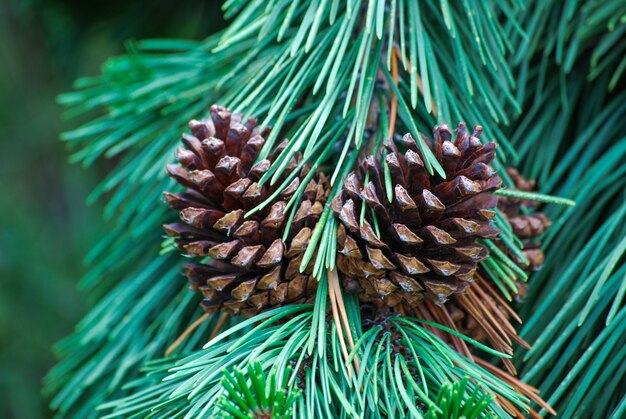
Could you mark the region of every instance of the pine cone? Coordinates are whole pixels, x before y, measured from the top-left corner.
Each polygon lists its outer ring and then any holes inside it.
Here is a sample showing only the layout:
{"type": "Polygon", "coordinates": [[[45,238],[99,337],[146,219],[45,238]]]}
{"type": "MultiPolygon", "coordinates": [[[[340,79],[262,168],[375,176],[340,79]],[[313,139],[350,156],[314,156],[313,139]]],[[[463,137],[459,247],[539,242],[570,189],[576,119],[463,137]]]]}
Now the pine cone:
{"type": "MultiPolygon", "coordinates": [[[[529,262],[528,266],[508,251],[509,256],[524,269],[530,271],[536,271],[542,267],[544,260],[544,254],[540,247],[540,243],[533,240],[542,235],[551,224],[547,216],[541,212],[535,212],[531,214],[523,214],[522,207],[533,209],[538,207],[539,203],[534,201],[500,197],[498,201],[498,207],[511,225],[516,236],[521,239],[524,245],[523,252],[529,262]]],[[[509,167],[507,172],[515,184],[518,190],[527,191],[532,191],[535,186],[535,181],[525,179],[521,175],[515,168],[509,167]]]]}
{"type": "MultiPolygon", "coordinates": [[[[453,328],[479,342],[489,341],[492,347],[506,353],[512,353],[512,348],[509,342],[513,339],[524,346],[528,345],[516,335],[514,323],[521,321],[499,293],[494,283],[489,280],[489,276],[479,273],[477,277],[480,281],[472,287],[471,291],[477,291],[479,295],[456,296],[445,306],[453,323],[453,328]]],[[[524,245],[523,251],[531,264],[526,264],[515,256],[508,247],[498,240],[494,242],[526,271],[539,269],[543,263],[544,257],[538,243],[531,241],[541,235],[551,223],[543,213],[537,212],[529,215],[522,213],[522,206],[531,209],[537,208],[539,204],[535,201],[498,197],[498,208],[509,221],[516,235],[521,238],[524,245]]],[[[524,179],[515,168],[508,168],[507,172],[515,184],[516,189],[524,191],[532,191],[535,186],[535,181],[524,179]]],[[[516,300],[523,300],[527,290],[527,283],[520,281],[516,281],[517,292],[515,296],[516,300]]],[[[514,371],[511,365],[506,365],[510,371],[514,371]]]]}
{"type": "Polygon", "coordinates": [[[501,180],[489,165],[495,155],[495,143],[481,144],[479,139],[482,129],[479,125],[469,134],[464,123],[460,123],[453,140],[451,131],[446,125],[434,127],[434,141],[429,146],[445,171],[446,179],[428,173],[415,140],[408,134],[402,138],[401,145],[407,150],[401,154],[393,142],[386,144],[389,153],[384,157],[393,185],[393,198],[390,204],[386,194],[382,163],[374,156],[367,157],[359,171],[348,174],[342,192],[333,200],[332,207],[339,219],[337,267],[344,275],[347,291],[358,292],[362,301],[383,303],[393,308],[399,304],[415,308],[425,297],[441,305],[451,294],[463,292],[473,279],[478,263],[488,255],[487,249],[477,242],[477,238],[494,238],[500,231],[489,224],[496,213],[488,208],[496,207],[496,196],[486,193],[500,187],[501,180]],[[363,223],[359,220],[364,209],[363,223]]]}
{"type": "Polygon", "coordinates": [[[274,185],[281,185],[288,174],[295,170],[300,171],[272,204],[245,219],[244,214],[268,198],[278,186],[258,185],[259,180],[286,145],[282,144],[266,159],[255,162],[270,129],[258,127],[255,118],[243,119],[242,115],[214,105],[211,109],[211,120],[189,122],[192,135],[182,134],[183,147],[175,155],[180,165],[167,165],[168,174],[188,190],[180,194],[164,193],[167,204],[179,211],[181,222],[163,226],[168,235],[175,237],[178,248],[189,256],[211,257],[201,263],[191,261],[183,266],[193,289],[202,292],[204,298],[201,304],[207,312],[214,312],[220,309],[229,314],[253,315],[261,310],[289,303],[302,303],[313,297],[318,282],[310,276],[310,268],[300,273],[299,268],[314,226],[322,211],[328,195],[328,186],[324,174],[315,174],[305,188],[296,210],[287,240],[282,239],[286,222],[285,207],[311,169],[307,165],[297,168],[302,159],[299,154],[291,160],[282,178],[274,185]]]}

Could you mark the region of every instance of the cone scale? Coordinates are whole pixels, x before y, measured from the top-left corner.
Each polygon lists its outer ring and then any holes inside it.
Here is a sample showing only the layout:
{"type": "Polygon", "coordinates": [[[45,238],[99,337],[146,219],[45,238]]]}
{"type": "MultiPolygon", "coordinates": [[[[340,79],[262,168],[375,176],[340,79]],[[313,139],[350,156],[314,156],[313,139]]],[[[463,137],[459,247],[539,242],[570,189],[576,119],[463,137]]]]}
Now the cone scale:
{"type": "Polygon", "coordinates": [[[301,158],[298,154],[291,160],[276,186],[260,185],[259,181],[288,143],[282,142],[267,159],[257,160],[258,156],[270,130],[258,126],[256,120],[214,105],[211,109],[211,118],[203,121],[192,120],[189,125],[192,134],[182,134],[183,147],[175,152],[179,164],[168,165],[167,174],[187,189],[181,193],[164,193],[166,202],[179,212],[180,222],[164,225],[166,233],[174,238],[177,248],[195,260],[184,265],[185,273],[193,289],[203,293],[202,307],[208,312],[222,311],[231,314],[249,317],[265,309],[292,303],[304,303],[312,297],[317,287],[317,281],[311,277],[309,267],[300,273],[299,268],[313,229],[322,211],[328,195],[328,184],[322,173],[313,176],[296,203],[297,207],[287,239],[282,240],[287,219],[286,206],[310,170],[307,165],[299,165],[301,158]],[[293,170],[299,170],[291,182],[278,194],[275,200],[247,218],[246,213],[269,198],[293,170]]]}
{"type": "Polygon", "coordinates": [[[446,173],[446,178],[429,174],[416,141],[408,133],[397,143],[387,142],[385,156],[368,156],[356,171],[349,174],[344,181],[343,190],[330,204],[339,220],[337,266],[343,274],[345,290],[358,293],[361,301],[394,307],[415,308],[427,299],[441,305],[453,294],[463,293],[473,280],[479,262],[488,256],[487,249],[477,241],[481,238],[496,238],[500,231],[491,225],[497,200],[490,192],[501,186],[501,180],[489,164],[495,157],[495,143],[482,144],[479,139],[483,128],[477,126],[470,132],[462,122],[454,133],[445,125],[435,127],[432,138],[428,145],[446,173]],[[393,193],[390,201],[385,188],[385,169],[389,172],[393,193]]]}
{"type": "MultiPolygon", "coordinates": [[[[539,203],[535,201],[504,197],[499,197],[498,203],[498,207],[511,226],[516,236],[522,240],[523,246],[522,252],[528,261],[528,264],[520,260],[509,252],[507,252],[522,268],[528,271],[535,271],[540,269],[544,261],[544,254],[540,247],[540,243],[536,241],[547,229],[551,224],[549,218],[542,212],[536,211],[529,214],[524,213],[522,209],[524,207],[530,210],[536,209],[539,203]]],[[[531,192],[535,189],[535,181],[526,179],[514,168],[511,167],[506,170],[518,190],[531,192]]],[[[502,246],[503,250],[507,251],[506,246],[502,246]]]]}

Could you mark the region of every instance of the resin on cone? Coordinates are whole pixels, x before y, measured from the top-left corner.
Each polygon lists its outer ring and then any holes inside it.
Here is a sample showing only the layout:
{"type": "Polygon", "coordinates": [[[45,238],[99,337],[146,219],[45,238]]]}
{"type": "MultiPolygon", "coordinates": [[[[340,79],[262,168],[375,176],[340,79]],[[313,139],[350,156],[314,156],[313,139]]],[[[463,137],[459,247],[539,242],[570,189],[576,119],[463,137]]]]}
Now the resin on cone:
{"type": "Polygon", "coordinates": [[[444,303],[450,295],[463,292],[473,280],[479,262],[487,257],[488,251],[477,239],[498,237],[499,230],[491,225],[497,198],[489,193],[501,185],[501,180],[490,165],[495,156],[495,142],[481,144],[479,137],[483,129],[477,125],[471,133],[462,122],[454,133],[445,125],[434,127],[434,138],[425,140],[446,173],[446,178],[430,174],[425,166],[423,156],[415,140],[407,133],[398,144],[391,142],[386,144],[386,155],[367,157],[357,171],[351,173],[344,181],[344,188],[333,201],[332,207],[339,220],[337,267],[343,273],[345,289],[358,293],[361,300],[391,306],[416,307],[426,298],[438,304],[444,303]],[[385,169],[392,185],[389,198],[385,183],[385,169]]]}
{"type": "Polygon", "coordinates": [[[288,143],[282,143],[268,158],[256,161],[270,129],[257,126],[256,120],[214,105],[211,109],[211,119],[189,122],[191,134],[182,134],[183,147],[176,152],[177,164],[167,165],[168,174],[187,189],[181,193],[164,193],[167,203],[179,212],[181,221],[163,226],[169,236],[173,236],[179,249],[196,260],[185,264],[184,269],[193,289],[203,293],[202,307],[209,312],[220,310],[230,314],[250,316],[262,310],[291,303],[304,303],[311,299],[317,287],[317,281],[310,276],[310,268],[300,273],[299,268],[313,229],[322,211],[328,195],[328,186],[324,174],[316,174],[299,190],[300,184],[311,170],[298,155],[290,161],[281,179],[272,186],[257,183],[288,143]],[[278,186],[294,171],[298,171],[291,182],[277,196],[273,202],[248,217],[246,213],[269,198],[278,186]],[[286,211],[287,204],[297,191],[302,193],[295,205],[295,212],[287,238],[282,240],[289,215],[286,211]]]}

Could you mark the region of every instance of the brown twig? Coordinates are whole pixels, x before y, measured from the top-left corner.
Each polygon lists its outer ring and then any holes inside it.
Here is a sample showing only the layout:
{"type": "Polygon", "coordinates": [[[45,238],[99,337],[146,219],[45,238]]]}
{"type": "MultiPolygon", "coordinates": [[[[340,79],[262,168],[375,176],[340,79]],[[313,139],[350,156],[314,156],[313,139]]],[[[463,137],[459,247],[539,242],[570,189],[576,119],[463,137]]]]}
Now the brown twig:
{"type": "MultiPolygon", "coordinates": [[[[457,300],[464,308],[476,321],[481,327],[494,349],[512,356],[513,350],[512,346],[507,342],[506,335],[505,337],[497,330],[497,326],[490,322],[488,317],[483,308],[480,308],[475,299],[474,300],[469,293],[457,296],[457,300]]],[[[507,370],[516,375],[516,370],[512,362],[507,358],[503,358],[502,361],[507,370]]]]}
{"type": "MultiPolygon", "coordinates": [[[[425,307],[431,312],[436,322],[458,332],[456,325],[447,309],[436,305],[430,301],[426,301],[425,307]]],[[[457,336],[450,333],[449,337],[452,343],[452,345],[457,351],[471,360],[473,358],[470,350],[465,342],[457,336]]],[[[435,328],[430,327],[431,330],[435,328]]]]}
{"type": "Polygon", "coordinates": [[[227,320],[230,316],[228,313],[223,313],[209,336],[209,341],[213,340],[218,334],[221,329],[227,320]]]}
{"type": "MultiPolygon", "coordinates": [[[[337,298],[335,294],[335,287],[331,284],[332,280],[331,272],[329,269],[328,273],[329,288],[328,286],[329,294],[329,298],[331,302],[331,307],[334,321],[337,332],[342,353],[347,364],[349,356],[345,342],[344,336],[341,325],[341,321],[338,306],[337,298]]],[[[350,365],[346,365],[349,377],[352,378],[352,369],[350,365]]]]}
{"type": "Polygon", "coordinates": [[[190,325],[166,350],[164,356],[168,356],[183,342],[186,337],[199,327],[202,323],[208,319],[209,315],[208,313],[205,313],[190,325]]]}
{"type": "MultiPolygon", "coordinates": [[[[393,89],[391,89],[391,97],[392,95],[391,107],[387,137],[392,141],[395,129],[397,115],[398,103],[398,99],[393,89]]],[[[398,68],[397,55],[397,51],[395,47],[392,50],[391,65],[392,77],[394,85],[397,86],[399,77],[398,68]]]]}
{"type": "Polygon", "coordinates": [[[540,406],[556,417],[557,413],[546,401],[544,401],[541,397],[537,395],[538,391],[537,389],[523,382],[512,375],[494,366],[490,363],[479,358],[475,358],[475,361],[484,368],[496,375],[515,387],[516,387],[526,396],[534,401],[540,406]]]}
{"type": "MultiPolygon", "coordinates": [[[[329,287],[334,287],[334,295],[337,301],[337,305],[343,324],[344,329],[348,342],[351,352],[354,348],[354,342],[349,323],[344,301],[343,298],[339,283],[338,275],[336,270],[328,271],[329,283],[329,287]]],[[[359,373],[360,369],[358,359],[354,356],[353,361],[356,372],[359,373]]]]}
{"type": "MultiPolygon", "coordinates": [[[[416,316],[428,321],[435,323],[437,323],[437,319],[433,315],[428,309],[425,304],[420,304],[415,311],[416,316]]],[[[445,341],[445,337],[444,333],[441,329],[434,327],[429,326],[429,330],[436,336],[441,339],[445,341]]]]}
{"type": "Polygon", "coordinates": [[[493,289],[488,283],[488,282],[483,279],[481,275],[477,275],[477,282],[480,282],[484,289],[488,291],[491,296],[512,316],[517,322],[521,324],[522,322],[521,318],[517,314],[513,309],[509,307],[508,303],[500,296],[498,292],[493,289]]]}
{"type": "Polygon", "coordinates": [[[517,334],[517,332],[502,310],[506,311],[511,310],[507,304],[497,306],[491,297],[483,288],[483,281],[477,281],[472,288],[477,294],[481,294],[479,298],[487,304],[491,308],[491,312],[497,317],[501,326],[505,329],[508,336],[527,349],[531,349],[531,346],[517,334]]]}
{"type": "MultiPolygon", "coordinates": [[[[493,310],[491,310],[489,306],[488,308],[486,302],[489,300],[483,300],[476,295],[476,287],[472,287],[465,292],[473,302],[474,306],[478,308],[480,312],[484,314],[485,321],[491,324],[496,332],[500,335],[502,339],[507,345],[512,346],[512,342],[509,334],[505,330],[504,323],[496,319],[493,314],[493,310]]],[[[514,329],[512,333],[515,333],[514,329]]]]}

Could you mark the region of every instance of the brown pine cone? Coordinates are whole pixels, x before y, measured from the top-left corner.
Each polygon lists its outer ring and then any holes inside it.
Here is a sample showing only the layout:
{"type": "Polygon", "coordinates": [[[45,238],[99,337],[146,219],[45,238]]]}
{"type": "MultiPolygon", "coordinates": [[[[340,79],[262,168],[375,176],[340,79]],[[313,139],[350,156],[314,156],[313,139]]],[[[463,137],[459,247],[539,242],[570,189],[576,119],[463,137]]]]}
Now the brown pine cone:
{"type": "Polygon", "coordinates": [[[302,158],[298,155],[289,163],[282,178],[274,185],[281,185],[290,172],[300,171],[270,205],[246,218],[245,214],[267,199],[278,187],[257,183],[286,145],[282,144],[266,159],[255,162],[270,130],[258,126],[254,118],[243,120],[242,115],[214,105],[211,109],[211,119],[200,121],[192,120],[189,124],[192,135],[183,134],[182,140],[184,147],[177,150],[176,157],[180,165],[167,165],[168,174],[188,190],[180,194],[164,193],[167,204],[179,211],[181,222],[163,226],[168,235],[175,237],[178,248],[188,255],[206,259],[184,264],[185,271],[193,289],[202,292],[204,298],[201,304],[207,312],[223,311],[230,314],[250,316],[262,310],[290,303],[303,303],[313,297],[318,282],[310,276],[310,268],[300,273],[299,268],[313,229],[321,213],[330,191],[324,174],[315,174],[305,188],[299,201],[294,204],[297,208],[286,240],[282,239],[287,216],[285,207],[311,169],[306,164],[298,168],[302,158]]]}
{"type": "Polygon", "coordinates": [[[445,125],[435,127],[433,140],[429,146],[445,171],[446,179],[428,173],[415,140],[408,134],[402,138],[401,145],[406,151],[401,153],[393,142],[386,144],[388,152],[384,164],[388,165],[393,188],[393,198],[390,204],[385,188],[383,163],[375,156],[369,156],[363,163],[358,172],[353,172],[345,178],[343,191],[333,200],[332,207],[341,222],[338,234],[337,266],[345,278],[344,286],[349,291],[358,292],[362,301],[380,303],[393,307],[402,304],[409,307],[417,306],[425,297],[439,304],[444,303],[451,294],[463,292],[473,279],[478,263],[488,255],[487,249],[476,241],[480,238],[495,238],[500,231],[489,223],[495,215],[496,197],[488,193],[501,185],[501,180],[489,165],[495,156],[495,143],[481,144],[479,138],[483,128],[476,126],[470,135],[464,123],[458,126],[454,140],[451,130],[445,125]],[[359,220],[364,209],[364,219],[359,220]]]}
{"type": "MultiPolygon", "coordinates": [[[[528,344],[518,337],[513,324],[521,321],[507,303],[493,282],[489,280],[489,276],[480,272],[477,276],[477,282],[466,295],[456,295],[445,307],[451,319],[453,328],[479,342],[489,341],[490,345],[502,352],[513,354],[511,343],[513,339],[527,348],[528,344]]],[[[526,214],[522,211],[522,206],[532,210],[538,207],[538,202],[504,197],[498,197],[498,208],[509,221],[515,234],[521,239],[524,245],[523,252],[528,259],[530,263],[526,264],[512,253],[510,248],[496,239],[496,244],[523,269],[527,271],[539,269],[543,263],[544,257],[538,243],[531,241],[541,235],[551,223],[543,213],[537,212],[526,214]]],[[[513,181],[517,190],[530,191],[535,188],[535,181],[524,179],[515,168],[508,168],[507,172],[513,181]]],[[[520,281],[516,281],[517,292],[515,296],[516,300],[523,300],[527,290],[527,283],[520,281]]],[[[445,313],[439,313],[432,311],[437,320],[441,321],[440,317],[445,317],[445,313]]],[[[512,364],[504,362],[509,371],[514,371],[512,364]]],[[[453,342],[459,346],[465,344],[457,342],[453,342]]]]}
{"type": "MultiPolygon", "coordinates": [[[[542,235],[551,224],[547,216],[541,212],[536,212],[529,214],[522,213],[522,207],[529,209],[534,209],[538,207],[539,203],[535,201],[516,199],[517,198],[500,197],[498,201],[498,207],[511,225],[516,236],[521,239],[524,245],[523,252],[529,262],[528,266],[509,251],[506,252],[512,259],[525,270],[534,271],[540,269],[544,261],[544,254],[540,247],[540,244],[533,240],[542,235]]],[[[517,190],[528,191],[532,191],[535,187],[535,181],[525,179],[521,175],[515,168],[509,167],[507,172],[515,184],[517,190]]]]}

